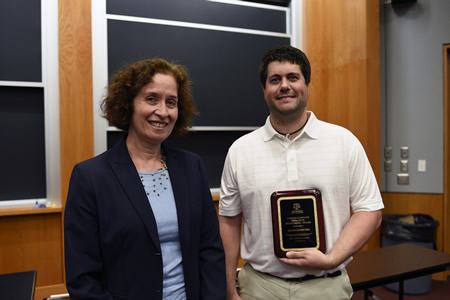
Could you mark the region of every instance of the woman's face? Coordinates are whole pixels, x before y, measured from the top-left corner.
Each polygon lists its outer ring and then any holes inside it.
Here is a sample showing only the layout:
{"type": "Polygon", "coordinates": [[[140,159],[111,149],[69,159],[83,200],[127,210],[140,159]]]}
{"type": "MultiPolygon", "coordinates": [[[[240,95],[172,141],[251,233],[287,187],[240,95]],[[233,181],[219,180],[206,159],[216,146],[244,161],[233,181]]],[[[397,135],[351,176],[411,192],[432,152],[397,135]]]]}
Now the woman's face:
{"type": "Polygon", "coordinates": [[[178,92],[176,80],[172,74],[168,73],[156,73],[148,84],[143,87],[133,100],[134,110],[128,132],[129,137],[135,135],[138,139],[153,143],[162,143],[171,133],[178,117],[178,92]]]}

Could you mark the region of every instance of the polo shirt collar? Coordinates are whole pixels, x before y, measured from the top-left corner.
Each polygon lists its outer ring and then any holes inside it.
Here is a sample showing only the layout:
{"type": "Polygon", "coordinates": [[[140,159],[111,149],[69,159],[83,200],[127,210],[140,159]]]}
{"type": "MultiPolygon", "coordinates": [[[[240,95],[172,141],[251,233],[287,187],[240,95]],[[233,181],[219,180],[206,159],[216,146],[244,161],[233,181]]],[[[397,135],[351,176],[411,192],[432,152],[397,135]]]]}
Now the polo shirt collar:
{"type": "MultiPolygon", "coordinates": [[[[307,123],[305,126],[301,135],[296,137],[294,140],[298,138],[304,134],[308,135],[310,138],[314,139],[318,139],[319,135],[319,121],[312,111],[307,111],[307,112],[309,116],[307,123]]],[[[273,127],[270,121],[270,116],[268,116],[266,120],[265,124],[263,127],[263,135],[264,141],[268,141],[275,137],[276,136],[280,136],[273,127]]]]}

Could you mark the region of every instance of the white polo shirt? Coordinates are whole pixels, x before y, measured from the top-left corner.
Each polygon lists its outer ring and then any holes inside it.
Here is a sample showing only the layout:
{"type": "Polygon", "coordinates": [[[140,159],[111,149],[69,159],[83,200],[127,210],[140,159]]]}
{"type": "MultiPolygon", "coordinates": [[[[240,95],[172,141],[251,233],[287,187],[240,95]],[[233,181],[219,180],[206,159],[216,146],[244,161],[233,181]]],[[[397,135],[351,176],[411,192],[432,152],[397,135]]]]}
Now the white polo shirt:
{"type": "MultiPolygon", "coordinates": [[[[378,210],[384,208],[375,176],[362,146],[356,137],[345,128],[318,120],[312,112],[308,112],[309,120],[301,134],[291,141],[274,130],[268,117],[264,126],[236,140],[230,148],[226,158],[222,176],[219,207],[219,215],[224,216],[235,216],[243,211],[243,220],[241,244],[241,257],[259,271],[286,278],[291,277],[302,277],[307,274],[322,276],[325,270],[306,271],[293,266],[282,263],[274,254],[271,214],[270,196],[275,191],[306,189],[316,188],[321,191],[323,204],[327,253],[332,248],[349,218],[351,208],[354,212],[378,210]]],[[[351,259],[350,258],[332,271],[342,269],[351,259]]]]}

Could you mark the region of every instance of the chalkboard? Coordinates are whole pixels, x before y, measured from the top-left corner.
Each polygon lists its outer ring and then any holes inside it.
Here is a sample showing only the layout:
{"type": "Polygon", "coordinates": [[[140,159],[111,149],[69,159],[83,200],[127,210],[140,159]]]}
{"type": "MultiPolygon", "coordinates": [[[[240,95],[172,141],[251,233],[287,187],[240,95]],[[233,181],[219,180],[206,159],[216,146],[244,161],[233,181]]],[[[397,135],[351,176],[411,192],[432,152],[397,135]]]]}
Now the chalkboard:
{"type": "Polygon", "coordinates": [[[1,147],[0,164],[1,168],[0,177],[0,200],[12,200],[46,198],[45,131],[44,124],[44,97],[43,88],[15,87],[0,87],[0,135],[1,147]]]}
{"type": "MultiPolygon", "coordinates": [[[[291,40],[287,33],[287,11],[283,9],[271,9],[228,4],[204,0],[127,1],[115,0],[107,0],[107,38],[108,76],[112,75],[125,65],[143,59],[158,57],[186,66],[193,82],[193,91],[197,109],[201,113],[193,121],[198,130],[190,132],[188,136],[182,137],[171,136],[166,142],[170,145],[194,152],[200,155],[205,165],[210,187],[219,188],[224,161],[229,147],[239,137],[249,132],[253,128],[262,126],[269,114],[258,77],[258,66],[263,55],[270,49],[277,46],[291,44],[291,40]],[[210,132],[211,127],[216,129],[210,132]]],[[[107,131],[108,150],[126,133],[118,131],[107,131]]]]}
{"type": "Polygon", "coordinates": [[[31,0],[22,0],[6,1],[0,1],[0,39],[1,43],[0,50],[0,80],[5,81],[21,81],[42,82],[41,53],[41,1],[31,0]]]}
{"type": "Polygon", "coordinates": [[[162,1],[122,0],[107,0],[107,13],[111,14],[150,18],[186,22],[242,28],[275,32],[286,33],[286,10],[276,10],[215,2],[204,0],[166,0],[162,1]]]}
{"type": "Polygon", "coordinates": [[[195,119],[195,126],[262,126],[268,114],[257,72],[259,62],[264,53],[273,47],[284,44],[290,44],[290,38],[229,32],[173,26],[112,20],[108,20],[108,67],[109,75],[114,73],[125,64],[146,58],[159,57],[185,65],[188,69],[193,82],[193,88],[194,96],[200,116],[195,119]]]}

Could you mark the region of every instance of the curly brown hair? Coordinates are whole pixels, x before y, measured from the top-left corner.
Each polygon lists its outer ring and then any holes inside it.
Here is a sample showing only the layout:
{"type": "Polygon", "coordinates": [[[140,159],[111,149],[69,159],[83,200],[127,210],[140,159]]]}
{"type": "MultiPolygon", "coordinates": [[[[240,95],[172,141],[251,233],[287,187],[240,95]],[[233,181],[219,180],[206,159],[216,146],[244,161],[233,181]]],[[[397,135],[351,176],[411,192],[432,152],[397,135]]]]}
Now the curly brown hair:
{"type": "Polygon", "coordinates": [[[192,126],[192,117],[197,114],[191,88],[191,82],[189,78],[187,70],[181,65],[169,62],[161,58],[153,58],[135,62],[135,63],[126,66],[113,75],[107,88],[107,95],[103,100],[101,106],[103,113],[103,117],[107,119],[110,124],[125,131],[128,131],[134,110],[133,101],[142,88],[150,82],[155,74],[160,73],[173,75],[177,83],[178,95],[178,118],[171,134],[178,135],[185,135],[192,126]]]}

